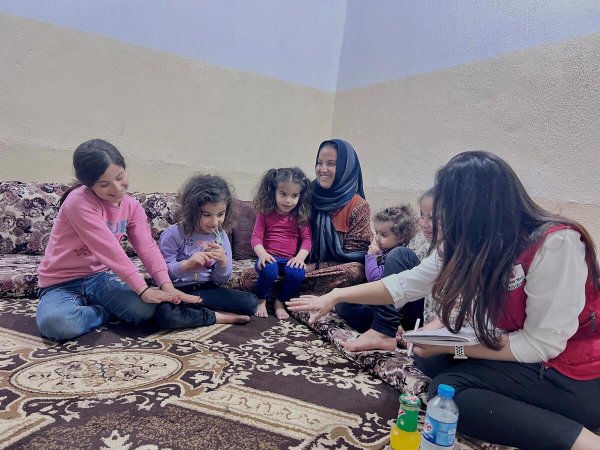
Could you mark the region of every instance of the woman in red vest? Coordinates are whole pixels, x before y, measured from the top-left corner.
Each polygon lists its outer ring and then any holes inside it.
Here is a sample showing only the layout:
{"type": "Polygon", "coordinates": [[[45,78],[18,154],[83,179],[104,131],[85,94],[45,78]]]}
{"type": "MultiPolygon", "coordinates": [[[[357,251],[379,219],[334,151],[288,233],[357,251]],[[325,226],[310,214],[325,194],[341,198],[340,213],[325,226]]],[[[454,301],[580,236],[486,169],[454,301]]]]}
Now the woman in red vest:
{"type": "Polygon", "coordinates": [[[433,397],[441,383],[454,386],[460,414],[458,429],[464,434],[495,443],[530,449],[600,449],[600,437],[589,431],[600,427],[600,322],[600,272],[592,239],[586,230],[576,222],[543,209],[530,198],[517,176],[507,163],[495,155],[480,151],[460,153],[436,173],[432,249],[436,249],[415,268],[373,283],[335,290],[321,297],[305,297],[292,302],[290,309],[314,311],[313,321],[342,301],[369,304],[393,303],[398,308],[431,292],[436,302],[438,315],[451,331],[457,331],[468,320],[475,329],[481,344],[465,347],[423,345],[415,347],[416,363],[433,378],[428,395],[433,397]],[[455,323],[450,322],[450,315],[455,305],[459,312],[455,323]]]}

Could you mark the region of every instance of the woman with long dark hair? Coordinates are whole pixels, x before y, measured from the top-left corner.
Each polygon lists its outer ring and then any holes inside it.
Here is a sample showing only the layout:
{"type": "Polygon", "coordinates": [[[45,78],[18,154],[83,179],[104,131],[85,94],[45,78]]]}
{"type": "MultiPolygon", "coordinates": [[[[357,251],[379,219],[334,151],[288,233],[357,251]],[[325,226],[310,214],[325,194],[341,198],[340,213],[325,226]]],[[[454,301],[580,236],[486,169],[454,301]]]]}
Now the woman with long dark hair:
{"type": "Polygon", "coordinates": [[[600,393],[600,328],[595,324],[600,311],[600,273],[594,245],[588,232],[576,222],[543,209],[530,198],[517,176],[507,163],[495,155],[485,152],[465,152],[454,157],[436,174],[432,248],[437,249],[415,269],[385,278],[379,282],[336,290],[321,297],[306,297],[292,302],[289,309],[316,311],[313,321],[342,301],[367,304],[394,303],[397,308],[431,291],[440,319],[452,331],[457,331],[468,320],[475,328],[480,344],[467,347],[420,345],[415,347],[416,363],[420,367],[420,358],[427,358],[426,373],[433,378],[428,395],[433,397],[440,383],[456,386],[456,401],[460,409],[459,432],[490,442],[530,449],[568,448],[577,449],[600,448],[600,437],[589,431],[600,426],[600,409],[596,406],[600,393]],[[451,322],[450,316],[455,307],[459,313],[451,322]],[[432,364],[431,358],[439,359],[440,365],[432,364]],[[453,354],[455,359],[448,367],[453,354]]]}

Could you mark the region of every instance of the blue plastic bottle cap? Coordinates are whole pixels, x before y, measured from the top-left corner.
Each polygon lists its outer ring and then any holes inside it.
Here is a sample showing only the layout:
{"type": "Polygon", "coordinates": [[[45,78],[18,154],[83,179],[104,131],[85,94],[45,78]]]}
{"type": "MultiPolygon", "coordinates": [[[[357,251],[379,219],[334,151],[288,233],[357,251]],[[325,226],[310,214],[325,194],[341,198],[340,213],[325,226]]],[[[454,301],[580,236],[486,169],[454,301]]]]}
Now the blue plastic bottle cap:
{"type": "Polygon", "coordinates": [[[440,384],[438,387],[438,395],[448,398],[453,398],[453,397],[455,393],[455,389],[451,386],[444,384],[440,384]]]}

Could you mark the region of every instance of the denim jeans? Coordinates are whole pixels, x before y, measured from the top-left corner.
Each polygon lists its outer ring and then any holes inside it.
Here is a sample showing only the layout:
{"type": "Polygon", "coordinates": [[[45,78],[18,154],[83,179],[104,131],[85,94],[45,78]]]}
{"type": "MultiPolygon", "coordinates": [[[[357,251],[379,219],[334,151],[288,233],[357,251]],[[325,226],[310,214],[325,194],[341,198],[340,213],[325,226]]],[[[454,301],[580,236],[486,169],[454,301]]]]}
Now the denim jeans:
{"type": "Polygon", "coordinates": [[[197,327],[213,325],[216,319],[213,309],[245,315],[254,315],[258,307],[258,300],[254,294],[221,287],[211,282],[181,286],[176,287],[182,291],[192,295],[200,296],[203,301],[199,304],[188,304],[182,303],[178,305],[163,303],[158,306],[155,316],[155,320],[162,328],[178,328],[197,327]]]}
{"type": "Polygon", "coordinates": [[[301,285],[305,277],[305,269],[291,267],[286,265],[289,260],[288,258],[282,258],[274,256],[276,262],[267,263],[262,270],[258,268],[258,259],[255,264],[255,268],[259,274],[256,286],[256,296],[260,299],[265,299],[270,297],[273,285],[276,279],[281,275],[284,277],[280,291],[276,298],[284,302],[297,295],[301,285]]]}
{"type": "Polygon", "coordinates": [[[101,272],[93,275],[40,289],[40,301],[36,313],[36,321],[41,334],[49,339],[58,341],[70,339],[84,334],[107,323],[113,315],[123,321],[134,324],[150,319],[155,315],[156,305],[144,303],[114,272],[101,272]]]}
{"type": "MultiPolygon", "coordinates": [[[[338,315],[344,319],[352,328],[361,333],[371,329],[390,337],[395,336],[399,323],[406,329],[413,329],[417,318],[423,318],[424,298],[413,302],[408,303],[399,311],[392,305],[367,305],[344,303],[337,304],[335,308],[338,315]]],[[[420,264],[420,260],[413,251],[405,247],[396,247],[388,253],[384,266],[384,277],[410,269],[420,264]]]]}

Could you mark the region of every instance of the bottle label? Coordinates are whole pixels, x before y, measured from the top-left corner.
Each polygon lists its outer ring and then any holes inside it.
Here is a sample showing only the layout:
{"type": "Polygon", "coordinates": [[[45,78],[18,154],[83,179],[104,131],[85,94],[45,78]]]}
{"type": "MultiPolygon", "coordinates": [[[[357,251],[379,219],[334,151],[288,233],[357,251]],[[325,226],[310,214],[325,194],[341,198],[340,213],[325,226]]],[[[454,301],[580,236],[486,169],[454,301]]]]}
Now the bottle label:
{"type": "Polygon", "coordinates": [[[432,443],[444,447],[452,447],[454,443],[457,425],[456,422],[449,423],[445,422],[441,422],[427,415],[426,415],[423,432],[423,438],[432,443]]]}

